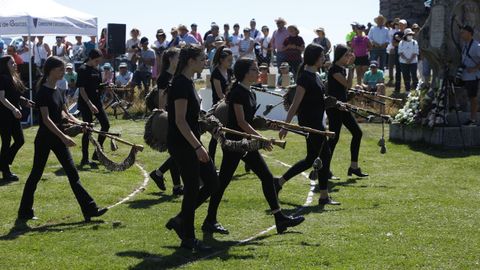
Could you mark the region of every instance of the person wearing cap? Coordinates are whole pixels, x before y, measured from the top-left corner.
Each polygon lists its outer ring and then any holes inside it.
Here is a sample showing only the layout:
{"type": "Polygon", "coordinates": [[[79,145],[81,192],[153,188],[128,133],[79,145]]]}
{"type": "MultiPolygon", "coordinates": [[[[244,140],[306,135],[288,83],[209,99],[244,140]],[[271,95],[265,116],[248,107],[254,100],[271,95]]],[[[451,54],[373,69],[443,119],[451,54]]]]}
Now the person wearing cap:
{"type": "Polygon", "coordinates": [[[464,67],[462,75],[462,79],[464,83],[464,87],[467,91],[468,96],[470,100],[471,109],[470,112],[470,118],[463,125],[477,125],[478,121],[477,122],[478,102],[477,97],[479,88],[480,76],[480,43],[473,38],[474,30],[470,25],[466,25],[461,27],[461,40],[463,40],[461,65],[464,67]]]}
{"type": "Polygon", "coordinates": [[[140,30],[139,30],[135,28],[131,29],[130,34],[131,38],[126,41],[126,47],[127,63],[129,66],[130,71],[132,71],[136,70],[136,64],[132,62],[132,57],[138,52],[139,48],[140,38],[139,39],[140,34],[140,30]]]}
{"type": "Polygon", "coordinates": [[[191,29],[190,34],[198,41],[199,45],[203,46],[204,42],[203,41],[202,35],[198,32],[198,27],[196,23],[192,23],[191,25],[191,29]]]}
{"type": "MultiPolygon", "coordinates": [[[[370,65],[370,70],[365,73],[362,85],[358,85],[355,87],[366,91],[370,91],[381,95],[385,95],[384,73],[380,68],[379,70],[379,65],[377,61],[372,61],[370,65]]],[[[374,104],[379,105],[380,113],[385,115],[385,107],[380,104],[374,104]]]]}
{"type": "Polygon", "coordinates": [[[285,26],[287,24],[286,20],[280,17],[279,18],[275,20],[275,22],[277,26],[277,30],[274,31],[272,36],[271,43],[271,47],[276,53],[276,57],[277,65],[278,69],[282,63],[286,61],[285,54],[285,49],[284,43],[285,39],[289,36],[289,34],[285,26]]]}
{"type": "Polygon", "coordinates": [[[297,74],[300,65],[302,61],[302,54],[305,49],[305,43],[303,39],[299,34],[300,33],[298,27],[294,25],[289,25],[287,28],[289,35],[284,41],[284,45],[286,49],[285,52],[285,58],[287,62],[288,62],[290,66],[290,70],[293,74],[297,74]]]}
{"type": "Polygon", "coordinates": [[[364,25],[358,25],[356,29],[356,36],[352,39],[351,46],[353,50],[355,57],[355,62],[354,60],[356,74],[357,78],[357,84],[361,84],[363,77],[364,73],[368,70],[369,63],[369,52],[372,46],[368,37],[364,32],[366,28],[364,25]]]}
{"type": "Polygon", "coordinates": [[[207,56],[208,61],[208,65],[210,68],[211,73],[213,72],[214,68],[213,60],[215,56],[217,49],[225,45],[225,41],[223,37],[224,36],[218,36],[216,37],[214,43],[213,42],[213,47],[210,51],[207,56]]]}
{"type": "Polygon", "coordinates": [[[115,78],[115,82],[116,86],[121,87],[132,87],[133,85],[132,81],[133,77],[133,73],[128,70],[128,64],[124,62],[121,62],[119,66],[119,70],[116,74],[115,78]]]}
{"type": "Polygon", "coordinates": [[[318,35],[316,36],[318,37],[314,38],[312,43],[315,43],[322,46],[325,50],[325,62],[330,61],[331,45],[331,44],[330,40],[326,37],[325,30],[324,28],[320,27],[319,27],[313,31],[318,35]]]}
{"type": "Polygon", "coordinates": [[[243,35],[239,32],[240,28],[239,24],[237,23],[235,23],[233,27],[232,40],[231,39],[230,49],[232,52],[234,60],[234,62],[238,59],[240,55],[239,48],[239,44],[243,37],[243,35]]]}
{"type": "Polygon", "coordinates": [[[401,68],[400,60],[400,56],[398,52],[398,47],[400,43],[404,38],[404,32],[406,29],[408,24],[406,20],[402,19],[398,19],[398,28],[397,32],[394,33],[392,41],[392,46],[394,47],[395,53],[395,90],[394,88],[395,93],[400,93],[402,75],[401,68]]]}
{"type": "Polygon", "coordinates": [[[254,50],[255,41],[251,38],[250,33],[250,28],[247,27],[243,29],[243,32],[244,38],[240,41],[239,46],[240,58],[245,58],[256,59],[255,55],[254,50]]]}
{"type": "Polygon", "coordinates": [[[401,73],[402,73],[405,86],[406,93],[408,94],[412,88],[416,89],[418,82],[417,72],[418,62],[419,49],[418,42],[413,38],[415,33],[408,27],[404,32],[404,39],[399,43],[398,50],[399,58],[401,73]]]}
{"type": "Polygon", "coordinates": [[[72,63],[68,63],[67,65],[66,63],[64,79],[66,80],[68,87],[67,94],[66,92],[67,97],[73,98],[77,89],[76,84],[78,75],[77,72],[74,71],[74,66],[72,63]]]}
{"type": "Polygon", "coordinates": [[[207,53],[211,53],[210,52],[214,47],[215,40],[219,35],[219,26],[215,24],[211,26],[211,33],[206,36],[204,40],[205,40],[205,46],[207,50],[207,53]]]}
{"type": "Polygon", "coordinates": [[[132,61],[137,62],[137,68],[133,75],[133,79],[135,84],[144,95],[146,95],[150,88],[152,76],[152,68],[156,59],[155,52],[148,47],[149,41],[147,37],[142,37],[140,41],[140,51],[133,56],[132,61]],[[143,89],[141,88],[143,84],[143,89]]]}
{"type": "Polygon", "coordinates": [[[358,27],[360,24],[357,22],[353,22],[349,25],[351,25],[352,31],[347,34],[346,39],[347,46],[351,47],[351,43],[352,39],[356,36],[356,31],[358,27]]]}
{"type": "Polygon", "coordinates": [[[291,71],[290,73],[290,65],[287,63],[289,62],[284,62],[280,65],[279,70],[280,70],[279,75],[277,81],[277,85],[278,87],[282,87],[284,78],[287,77],[289,81],[289,85],[293,85],[295,84],[294,75],[291,71]]]}
{"type": "Polygon", "coordinates": [[[370,52],[370,61],[378,61],[380,70],[384,70],[384,68],[387,63],[387,53],[386,49],[390,41],[389,35],[389,31],[385,25],[386,21],[385,17],[379,14],[373,21],[377,24],[371,28],[368,34],[369,39],[372,45],[370,52]]]}

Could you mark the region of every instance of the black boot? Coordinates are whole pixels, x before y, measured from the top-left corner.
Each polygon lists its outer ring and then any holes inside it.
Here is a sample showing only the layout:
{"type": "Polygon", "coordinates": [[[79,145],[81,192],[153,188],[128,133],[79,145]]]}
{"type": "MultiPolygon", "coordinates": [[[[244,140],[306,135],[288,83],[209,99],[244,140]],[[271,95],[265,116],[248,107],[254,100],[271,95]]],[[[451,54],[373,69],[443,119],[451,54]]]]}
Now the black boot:
{"type": "Polygon", "coordinates": [[[360,167],[356,169],[354,169],[350,167],[348,170],[348,176],[352,176],[352,174],[356,175],[358,177],[365,177],[369,176],[368,174],[364,173],[363,174],[360,167]]]}
{"type": "Polygon", "coordinates": [[[17,175],[13,174],[10,170],[9,166],[7,165],[2,169],[3,175],[3,180],[9,182],[19,181],[19,179],[17,175]]]}
{"type": "Polygon", "coordinates": [[[319,200],[319,204],[320,206],[331,205],[341,205],[341,203],[333,200],[331,197],[329,197],[322,199],[321,197],[319,200]]]}
{"type": "Polygon", "coordinates": [[[289,227],[294,227],[302,223],[305,219],[303,216],[294,217],[290,216],[286,216],[282,213],[280,212],[275,214],[275,221],[276,225],[277,233],[280,234],[284,233],[287,229],[289,227]]]}
{"type": "Polygon", "coordinates": [[[164,179],[163,175],[159,176],[156,174],[156,170],[155,170],[150,173],[150,176],[160,190],[165,191],[166,189],[165,182],[164,184],[164,179]]]}
{"type": "Polygon", "coordinates": [[[210,222],[206,220],[205,220],[201,228],[203,232],[225,234],[225,235],[229,234],[229,231],[220,224],[221,223],[215,222],[210,222]]]}
{"type": "Polygon", "coordinates": [[[83,212],[84,217],[85,221],[86,222],[90,222],[92,217],[98,217],[104,215],[108,210],[108,208],[96,208],[92,210],[87,212],[83,212]]]}
{"type": "Polygon", "coordinates": [[[184,194],[183,186],[177,186],[179,187],[174,187],[172,191],[172,194],[176,196],[180,196],[184,194]]]}
{"type": "Polygon", "coordinates": [[[183,233],[181,221],[180,221],[176,218],[171,218],[167,223],[165,226],[168,230],[172,230],[173,229],[176,233],[179,238],[183,240],[183,233]]]}

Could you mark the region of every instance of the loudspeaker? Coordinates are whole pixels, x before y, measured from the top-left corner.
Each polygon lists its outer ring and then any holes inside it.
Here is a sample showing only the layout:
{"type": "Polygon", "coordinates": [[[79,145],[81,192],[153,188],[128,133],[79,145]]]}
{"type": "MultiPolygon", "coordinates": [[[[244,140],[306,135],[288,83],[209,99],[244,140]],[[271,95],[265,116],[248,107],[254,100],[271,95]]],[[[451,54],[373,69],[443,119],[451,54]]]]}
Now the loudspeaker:
{"type": "Polygon", "coordinates": [[[126,43],[126,24],[108,24],[107,27],[107,36],[108,34],[107,43],[107,50],[109,54],[114,55],[120,55],[125,53],[126,47],[125,49],[126,43]]]}

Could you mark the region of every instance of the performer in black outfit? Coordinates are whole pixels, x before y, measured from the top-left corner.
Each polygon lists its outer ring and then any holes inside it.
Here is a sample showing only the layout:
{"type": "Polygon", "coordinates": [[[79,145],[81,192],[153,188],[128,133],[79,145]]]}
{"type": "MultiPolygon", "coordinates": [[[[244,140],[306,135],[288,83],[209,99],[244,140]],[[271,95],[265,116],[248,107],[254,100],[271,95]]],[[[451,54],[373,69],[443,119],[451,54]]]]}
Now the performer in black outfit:
{"type": "MultiPolygon", "coordinates": [[[[240,160],[243,160],[260,179],[262,183],[262,189],[265,197],[275,218],[278,233],[283,233],[289,227],[293,227],[298,225],[304,221],[304,216],[294,217],[287,216],[281,211],[274,185],[274,178],[263,158],[258,151],[254,151],[246,153],[235,152],[223,149],[223,157],[219,175],[220,187],[211,197],[207,216],[202,227],[203,231],[211,233],[216,232],[224,234],[230,233],[217,220],[217,211],[223,195],[231,180],[240,160]]],[[[256,135],[261,135],[251,127],[257,106],[255,92],[250,89],[251,85],[256,82],[259,72],[256,62],[252,59],[240,59],[235,63],[234,70],[234,74],[237,81],[232,87],[231,91],[227,95],[227,102],[229,109],[227,128],[256,135]]],[[[242,138],[236,135],[227,134],[227,139],[236,140],[241,140],[242,138]]],[[[265,150],[272,151],[272,145],[271,144],[265,150]]]]}
{"type": "MultiPolygon", "coordinates": [[[[180,50],[173,47],[168,49],[162,53],[162,68],[161,73],[157,81],[157,86],[159,93],[159,109],[164,110],[168,110],[166,105],[168,94],[169,86],[173,77],[178,62],[180,50]]],[[[178,196],[183,194],[183,187],[180,180],[180,174],[177,167],[175,163],[170,156],[159,168],[151,172],[150,176],[154,181],[161,191],[165,191],[166,190],[164,178],[163,174],[164,175],[169,169],[171,174],[173,185],[173,194],[178,196]]]]}
{"type": "MultiPolygon", "coordinates": [[[[232,82],[233,72],[231,68],[233,61],[233,56],[232,51],[224,46],[221,46],[216,52],[213,61],[214,70],[213,70],[210,81],[211,81],[212,93],[212,105],[216,105],[219,101],[224,99],[228,88],[232,82]]],[[[215,157],[217,145],[217,141],[212,137],[209,144],[209,154],[214,164],[215,164],[215,157]]]]}
{"type": "MultiPolygon", "coordinates": [[[[101,51],[97,49],[93,49],[89,54],[88,58],[84,64],[79,67],[76,85],[79,89],[78,106],[80,113],[81,111],[83,121],[90,123],[93,121],[93,115],[95,115],[101,126],[101,131],[108,132],[110,126],[108,118],[102,104],[101,99],[100,87],[102,82],[101,73],[98,69],[99,64],[102,62],[103,58],[101,51]]],[[[95,168],[95,163],[90,162],[88,157],[89,139],[89,134],[85,133],[82,138],[82,158],[80,166],[83,166],[88,164],[95,168]]],[[[105,140],[105,136],[100,134],[98,137],[98,142],[102,147],[105,140]]],[[[98,160],[95,152],[92,158],[94,160],[98,160]]]]}
{"type": "Polygon", "coordinates": [[[75,146],[75,143],[70,137],[63,133],[61,125],[63,118],[79,124],[83,123],[70,114],[65,104],[64,96],[56,87],[56,82],[64,77],[65,67],[63,61],[56,57],[51,57],[46,60],[44,67],[44,75],[39,84],[40,88],[37,93],[36,100],[36,105],[40,110],[39,127],[35,141],[35,149],[33,167],[25,185],[21,202],[18,213],[18,218],[21,220],[36,219],[33,209],[34,195],[37,185],[42,175],[46,165],[50,151],[53,151],[66,173],[71,187],[80,206],[84,217],[87,222],[93,217],[101,216],[108,210],[107,208],[99,209],[93,199],[82,186],[70,152],[68,148],[75,146]]]}
{"type": "Polygon", "coordinates": [[[0,57],[0,132],[2,143],[0,154],[0,170],[3,174],[3,180],[8,181],[19,181],[18,177],[10,171],[10,166],[13,162],[17,153],[24,143],[24,136],[20,121],[22,117],[20,103],[28,107],[32,107],[32,102],[24,98],[21,94],[24,92],[25,88],[16,70],[16,65],[13,57],[9,56],[0,57]],[[14,143],[10,144],[13,137],[14,143]]]}
{"type": "Polygon", "coordinates": [[[218,178],[213,164],[205,148],[201,143],[198,119],[200,111],[200,98],[195,89],[192,79],[194,74],[202,71],[205,63],[205,55],[200,47],[188,45],[181,49],[179,61],[171,87],[168,94],[168,106],[169,112],[168,116],[169,126],[167,138],[168,149],[171,156],[178,167],[184,183],[184,194],[181,212],[167,223],[166,228],[174,230],[182,241],[181,247],[195,251],[203,251],[211,249],[195,237],[194,223],[195,209],[205,201],[218,186],[218,178]],[[203,187],[199,187],[200,179],[203,183],[203,187]]]}
{"type": "MultiPolygon", "coordinates": [[[[329,121],[329,128],[336,134],[335,138],[329,141],[330,149],[333,155],[336,145],[338,142],[340,135],[342,124],[351,132],[352,138],[350,147],[351,155],[351,164],[348,170],[348,176],[354,174],[359,177],[365,177],[369,175],[362,172],[358,164],[358,158],[362,136],[362,132],[356,120],[351,112],[334,109],[327,109],[327,113],[329,121]]],[[[352,87],[353,70],[349,70],[347,78],[345,67],[353,63],[354,55],[346,46],[340,44],[335,47],[333,66],[329,69],[328,78],[328,94],[334,97],[339,101],[347,103],[348,89],[352,87]]]]}
{"type": "MultiPolygon", "coordinates": [[[[324,48],[318,44],[312,43],[305,49],[303,63],[298,71],[297,80],[297,86],[293,102],[289,109],[285,122],[290,123],[297,113],[299,125],[309,127],[315,129],[324,131],[323,120],[325,109],[325,86],[322,81],[318,72],[323,66],[325,58],[324,52],[324,48]]],[[[316,158],[320,156],[323,167],[318,171],[318,177],[320,193],[319,205],[324,205],[328,204],[333,205],[340,205],[329,197],[328,190],[328,183],[330,167],[330,150],[326,137],[318,134],[310,134],[306,140],[307,148],[307,155],[304,160],[299,161],[294,165],[280,178],[276,184],[277,192],[281,189],[283,184],[295,176],[308,169],[311,168],[316,158]]],[[[283,128],[279,134],[280,139],[284,139],[288,132],[283,128]]]]}

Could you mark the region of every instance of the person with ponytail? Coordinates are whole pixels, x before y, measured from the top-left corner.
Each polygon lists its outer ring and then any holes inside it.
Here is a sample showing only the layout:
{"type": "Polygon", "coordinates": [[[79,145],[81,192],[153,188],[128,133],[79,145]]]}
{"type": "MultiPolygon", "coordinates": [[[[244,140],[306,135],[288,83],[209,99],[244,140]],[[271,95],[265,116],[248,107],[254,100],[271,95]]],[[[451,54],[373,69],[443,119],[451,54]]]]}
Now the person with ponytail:
{"type": "MultiPolygon", "coordinates": [[[[202,226],[203,231],[209,233],[216,233],[227,234],[230,232],[220,224],[217,219],[218,208],[224,193],[229,184],[240,161],[243,160],[258,177],[262,183],[262,188],[264,196],[269,205],[275,220],[278,233],[282,233],[289,227],[293,227],[298,225],[304,221],[304,216],[294,217],[286,216],[282,211],[280,207],[274,185],[274,178],[262,156],[258,150],[245,153],[235,152],[223,148],[223,157],[219,175],[220,187],[212,196],[209,203],[208,214],[202,226]]],[[[261,136],[252,126],[253,120],[256,110],[257,105],[255,92],[250,89],[251,85],[256,83],[259,72],[258,67],[254,59],[242,58],[237,60],[234,66],[234,73],[236,80],[226,98],[228,106],[228,120],[227,127],[238,131],[261,136]]],[[[227,139],[234,140],[243,140],[237,135],[227,134],[227,139]]],[[[264,150],[270,151],[273,149],[270,143],[264,150]]]]}
{"type": "Polygon", "coordinates": [[[61,125],[65,120],[79,124],[84,124],[70,114],[66,105],[64,97],[60,91],[56,88],[56,82],[64,77],[65,69],[64,62],[60,59],[56,57],[50,57],[45,61],[43,72],[44,75],[39,84],[39,89],[36,95],[36,106],[40,109],[39,122],[39,128],[35,140],[35,146],[33,162],[33,167],[25,185],[18,213],[18,219],[25,221],[31,219],[36,219],[33,208],[35,190],[43,174],[48,158],[50,151],[54,153],[62,166],[68,178],[72,190],[81,208],[85,221],[89,222],[92,217],[97,217],[102,215],[109,209],[105,208],[100,209],[96,204],[94,200],[82,186],[70,152],[68,148],[75,146],[75,142],[69,136],[65,134],[61,125]]]}
{"type": "MultiPolygon", "coordinates": [[[[303,62],[299,68],[297,78],[297,85],[293,102],[289,109],[285,122],[290,123],[296,114],[298,118],[299,125],[308,127],[319,130],[325,130],[323,123],[323,119],[325,111],[325,86],[320,76],[319,71],[323,66],[325,59],[325,49],[320,45],[313,43],[306,47],[303,58],[303,62]]],[[[317,171],[320,193],[319,206],[341,204],[331,199],[328,192],[328,183],[330,167],[330,150],[326,137],[318,134],[310,134],[306,139],[306,144],[307,154],[305,158],[294,165],[281,177],[276,180],[277,193],[281,190],[283,185],[293,177],[312,167],[316,159],[320,157],[323,167],[317,171]]],[[[284,139],[287,134],[287,130],[281,129],[279,135],[280,139],[284,139]]]]}
{"type": "Polygon", "coordinates": [[[184,183],[184,196],[180,213],[169,220],[166,226],[169,230],[175,230],[181,241],[181,247],[193,251],[207,251],[211,249],[195,237],[194,219],[195,215],[195,209],[208,199],[218,186],[218,178],[214,165],[200,139],[200,132],[198,120],[200,113],[200,100],[192,79],[194,74],[202,71],[205,63],[205,55],[202,48],[194,45],[187,45],[180,50],[178,65],[168,93],[168,127],[167,144],[168,150],[179,170],[184,183]],[[204,183],[200,188],[200,181],[204,183]]]}
{"type": "MultiPolygon", "coordinates": [[[[83,121],[90,123],[93,121],[93,115],[97,118],[101,126],[101,131],[105,132],[109,132],[110,124],[108,118],[101,101],[101,89],[102,77],[98,67],[103,60],[103,53],[98,49],[91,50],[85,63],[78,69],[78,77],[76,85],[79,89],[78,106],[79,110],[81,113],[83,121]]],[[[81,166],[89,165],[94,168],[96,167],[96,163],[92,163],[89,159],[89,134],[85,133],[82,138],[82,159],[80,165],[81,166]]],[[[98,142],[102,147],[105,140],[105,136],[100,134],[98,137],[98,142]]],[[[96,153],[94,153],[92,159],[94,160],[98,160],[96,153]]]]}
{"type": "MultiPolygon", "coordinates": [[[[172,47],[162,52],[162,69],[157,82],[157,86],[159,93],[159,109],[164,110],[168,109],[166,105],[169,87],[177,66],[179,58],[180,49],[172,47]]],[[[170,156],[159,168],[151,172],[150,176],[154,181],[160,190],[165,191],[166,189],[164,179],[164,174],[170,169],[173,185],[172,194],[178,196],[183,194],[183,186],[181,185],[180,176],[177,166],[170,156]]]]}
{"type": "MultiPolygon", "coordinates": [[[[210,81],[212,86],[212,104],[214,105],[218,103],[219,101],[224,99],[228,88],[231,84],[233,75],[233,70],[231,69],[233,61],[233,55],[232,51],[224,46],[218,48],[213,59],[213,70],[210,81]]],[[[209,154],[214,164],[215,164],[215,157],[217,145],[217,141],[212,137],[209,144],[209,154]]]]}
{"type": "MultiPolygon", "coordinates": [[[[343,111],[333,108],[327,110],[330,130],[336,133],[336,137],[328,141],[332,155],[339,140],[342,124],[352,133],[352,138],[350,147],[351,155],[351,162],[347,173],[349,177],[353,174],[359,177],[365,177],[369,175],[362,172],[362,171],[358,164],[359,151],[362,137],[362,132],[354,116],[348,111],[343,111]]],[[[344,45],[340,44],[336,46],[334,53],[334,60],[332,65],[329,70],[328,77],[328,95],[335,97],[338,101],[347,102],[348,98],[348,89],[352,88],[353,74],[353,68],[349,68],[348,78],[345,67],[350,66],[354,62],[355,58],[351,50],[344,45]]]]}
{"type": "Polygon", "coordinates": [[[4,181],[19,181],[18,177],[10,171],[10,166],[13,162],[17,153],[24,143],[24,137],[21,125],[21,120],[22,116],[20,104],[22,104],[27,107],[32,107],[33,103],[22,96],[25,88],[16,70],[16,65],[12,56],[7,55],[0,58],[0,132],[2,143],[0,153],[0,171],[2,171],[4,181]],[[13,138],[14,142],[15,143],[11,144],[11,139],[13,138]]]}

